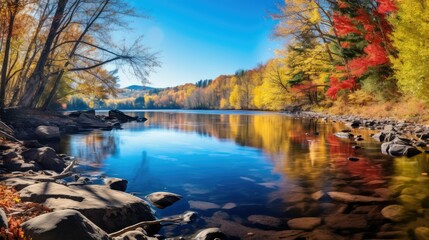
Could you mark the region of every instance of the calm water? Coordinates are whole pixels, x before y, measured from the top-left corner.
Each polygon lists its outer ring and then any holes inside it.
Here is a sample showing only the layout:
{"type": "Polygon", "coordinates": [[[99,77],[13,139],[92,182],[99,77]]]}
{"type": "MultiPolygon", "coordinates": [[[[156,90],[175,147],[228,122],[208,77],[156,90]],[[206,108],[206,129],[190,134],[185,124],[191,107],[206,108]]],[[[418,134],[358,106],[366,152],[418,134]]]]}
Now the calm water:
{"type": "Polygon", "coordinates": [[[80,158],[81,170],[83,175],[91,177],[94,182],[100,182],[100,175],[124,178],[129,181],[127,192],[131,192],[141,197],[156,191],[168,191],[182,195],[183,199],[165,210],[156,210],[156,214],[160,217],[179,214],[190,209],[199,213],[199,219],[196,223],[185,226],[168,226],[163,232],[185,233],[194,231],[194,229],[209,225],[220,215],[229,221],[248,227],[259,229],[267,229],[271,227],[256,224],[248,218],[252,215],[265,215],[287,220],[297,216],[318,215],[322,213],[293,213],[293,209],[300,204],[302,211],[308,211],[315,204],[308,200],[309,194],[320,190],[329,191],[335,190],[367,195],[374,195],[375,189],[383,188],[388,189],[402,183],[397,181],[410,181],[407,177],[426,180],[424,174],[428,172],[428,161],[425,153],[413,159],[398,158],[394,159],[380,154],[379,144],[369,137],[370,130],[353,130],[353,134],[362,134],[365,140],[357,143],[351,140],[342,140],[332,134],[346,127],[342,124],[320,120],[302,119],[278,113],[231,111],[147,111],[145,112],[129,112],[127,114],[144,116],[150,120],[144,123],[125,123],[122,130],[102,131],[71,135],[61,141],[60,151],[80,158]],[[341,175],[353,176],[353,180],[341,185],[341,175]],[[346,160],[350,156],[356,156],[360,161],[354,162],[346,160]],[[357,144],[365,148],[356,150],[351,147],[357,144]],[[366,184],[370,182],[379,184],[366,184]]]}

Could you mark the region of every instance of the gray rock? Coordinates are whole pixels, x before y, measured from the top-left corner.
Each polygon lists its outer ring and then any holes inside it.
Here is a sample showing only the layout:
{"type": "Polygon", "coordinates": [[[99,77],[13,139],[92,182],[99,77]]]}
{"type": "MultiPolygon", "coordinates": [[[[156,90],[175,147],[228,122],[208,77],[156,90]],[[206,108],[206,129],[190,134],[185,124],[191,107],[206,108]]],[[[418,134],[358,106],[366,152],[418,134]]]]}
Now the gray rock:
{"type": "Polygon", "coordinates": [[[155,192],[146,196],[145,198],[149,201],[156,207],[160,209],[163,209],[173,204],[182,198],[180,195],[168,192],[155,192]]]}
{"type": "Polygon", "coordinates": [[[37,171],[42,170],[41,166],[35,162],[34,161],[26,162],[24,160],[18,159],[11,159],[13,160],[4,161],[3,163],[4,167],[8,169],[10,171],[18,171],[22,172],[29,171],[37,171]]]}
{"type": "Polygon", "coordinates": [[[125,192],[127,188],[128,181],[126,179],[114,178],[106,178],[105,180],[104,178],[104,183],[111,189],[125,192]]]}
{"type": "Polygon", "coordinates": [[[21,154],[25,161],[27,162],[31,161],[35,161],[37,163],[46,170],[53,170],[57,172],[61,172],[66,166],[65,162],[57,157],[55,150],[49,147],[41,147],[41,148],[34,149],[36,148],[29,149],[25,151],[21,154]]]}
{"type": "Polygon", "coordinates": [[[8,227],[8,220],[6,214],[3,209],[4,208],[0,208],[0,229],[3,228],[7,229],[8,227]]]}
{"type": "Polygon", "coordinates": [[[131,231],[129,231],[117,237],[114,237],[113,240],[158,240],[158,238],[155,238],[147,236],[147,234],[142,228],[138,228],[138,229],[131,231]]]}
{"type": "Polygon", "coordinates": [[[325,218],[325,222],[328,227],[339,230],[364,230],[368,228],[368,224],[366,218],[365,220],[365,215],[357,214],[332,214],[334,215],[330,215],[325,218]]]}
{"type": "Polygon", "coordinates": [[[60,137],[60,132],[58,127],[54,126],[43,126],[43,125],[37,127],[34,133],[37,139],[42,140],[50,140],[59,139],[60,137]]]}
{"type": "Polygon", "coordinates": [[[415,238],[418,240],[429,240],[429,228],[425,227],[418,227],[414,230],[415,238]]]}
{"type": "Polygon", "coordinates": [[[22,201],[29,201],[41,203],[55,211],[67,209],[73,209],[80,212],[98,226],[107,232],[113,232],[141,221],[153,220],[155,219],[148,205],[141,199],[126,193],[110,189],[104,186],[96,185],[74,186],[66,186],[54,183],[39,183],[26,187],[19,192],[22,201]]]}
{"type": "Polygon", "coordinates": [[[197,233],[192,239],[193,240],[211,240],[220,239],[218,240],[226,239],[226,237],[224,233],[223,234],[219,228],[207,228],[197,233]]]}
{"type": "Polygon", "coordinates": [[[99,119],[94,115],[86,113],[81,113],[78,118],[77,121],[77,123],[86,128],[95,128],[108,129],[112,129],[112,126],[111,126],[105,122],[99,119]]]}
{"type": "Polygon", "coordinates": [[[30,237],[34,240],[55,240],[59,239],[66,240],[109,240],[109,235],[80,213],[74,210],[61,210],[63,211],[58,211],[41,215],[31,219],[21,224],[21,226],[25,233],[25,235],[30,237]]]}
{"type": "Polygon", "coordinates": [[[278,228],[282,226],[282,224],[283,224],[281,219],[275,217],[263,215],[251,215],[248,217],[248,221],[254,224],[260,225],[272,228],[278,228]]]}
{"type": "Polygon", "coordinates": [[[14,187],[15,190],[19,191],[24,188],[33,184],[37,183],[37,181],[32,179],[18,178],[8,178],[2,181],[2,182],[6,185],[14,187]]]}
{"type": "Polygon", "coordinates": [[[361,195],[353,195],[348,193],[342,192],[328,192],[328,195],[334,200],[347,203],[362,203],[381,202],[385,202],[388,200],[383,198],[365,196],[361,195]]]}
{"type": "Polygon", "coordinates": [[[290,228],[296,230],[312,230],[321,225],[322,221],[322,219],[317,217],[304,217],[300,218],[297,218],[289,220],[287,223],[289,227],[290,228]]]}

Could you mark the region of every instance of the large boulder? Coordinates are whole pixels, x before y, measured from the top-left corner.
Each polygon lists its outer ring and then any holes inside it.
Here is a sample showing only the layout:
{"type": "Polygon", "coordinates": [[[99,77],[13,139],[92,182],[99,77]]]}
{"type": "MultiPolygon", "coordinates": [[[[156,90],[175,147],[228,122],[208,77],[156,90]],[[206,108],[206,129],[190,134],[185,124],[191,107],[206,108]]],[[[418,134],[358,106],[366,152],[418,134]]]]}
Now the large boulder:
{"type": "Polygon", "coordinates": [[[72,186],[68,187],[60,184],[52,183],[39,183],[26,187],[20,191],[20,196],[23,201],[29,201],[41,203],[55,211],[67,209],[72,209],[77,210],[105,231],[110,233],[139,222],[155,219],[147,203],[141,199],[127,193],[110,189],[104,186],[98,185],[72,186]]]}
{"type": "Polygon", "coordinates": [[[110,239],[107,233],[102,230],[79,212],[75,210],[63,210],[41,215],[31,219],[21,224],[21,226],[27,236],[34,240],[55,240],[59,239],[66,240],[106,240],[110,239]]]}
{"type": "Polygon", "coordinates": [[[105,122],[99,119],[94,115],[86,113],[81,113],[77,119],[77,123],[81,125],[82,127],[87,128],[94,128],[107,129],[111,130],[112,128],[112,126],[105,122]]]}
{"type": "Polygon", "coordinates": [[[55,150],[49,147],[41,147],[41,148],[34,149],[36,148],[25,150],[27,151],[22,152],[22,156],[26,162],[34,161],[37,163],[46,170],[53,170],[57,172],[61,172],[66,166],[65,162],[61,159],[57,157],[55,150]]]}
{"type": "Polygon", "coordinates": [[[34,134],[38,140],[58,140],[60,137],[60,132],[58,127],[54,126],[45,126],[41,125],[43,126],[38,126],[35,130],[34,134]]]}
{"type": "Polygon", "coordinates": [[[108,116],[111,118],[117,119],[118,121],[122,123],[126,122],[133,121],[137,120],[137,117],[134,117],[127,115],[120,111],[115,109],[116,110],[111,110],[108,112],[108,116]]]}

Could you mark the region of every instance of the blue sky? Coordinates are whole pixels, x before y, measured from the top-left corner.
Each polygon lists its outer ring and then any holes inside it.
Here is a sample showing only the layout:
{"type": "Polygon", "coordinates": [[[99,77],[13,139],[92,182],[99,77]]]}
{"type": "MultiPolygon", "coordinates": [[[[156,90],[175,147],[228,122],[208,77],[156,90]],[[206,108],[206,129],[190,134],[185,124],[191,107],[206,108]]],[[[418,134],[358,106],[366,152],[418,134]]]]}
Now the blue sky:
{"type": "MultiPolygon", "coordinates": [[[[270,18],[269,14],[276,11],[275,0],[134,0],[129,3],[139,11],[151,17],[147,19],[139,18],[129,21],[133,32],[117,33],[127,40],[143,35],[143,42],[154,51],[159,53],[159,59],[163,65],[148,77],[151,83],[149,86],[158,87],[174,86],[186,83],[194,83],[201,79],[213,79],[222,74],[231,74],[240,69],[250,69],[274,56],[274,50],[281,47],[281,39],[272,40],[271,34],[276,22],[270,18]]],[[[127,74],[119,73],[121,87],[140,83],[140,81],[127,74]]]]}

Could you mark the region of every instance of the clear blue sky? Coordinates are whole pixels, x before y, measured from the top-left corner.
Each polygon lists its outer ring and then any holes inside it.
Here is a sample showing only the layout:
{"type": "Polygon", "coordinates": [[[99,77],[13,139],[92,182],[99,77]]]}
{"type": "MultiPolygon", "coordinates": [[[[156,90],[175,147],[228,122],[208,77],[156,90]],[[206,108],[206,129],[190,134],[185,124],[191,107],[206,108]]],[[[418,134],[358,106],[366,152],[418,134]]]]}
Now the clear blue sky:
{"type": "MultiPolygon", "coordinates": [[[[154,51],[159,52],[159,59],[163,65],[148,77],[151,83],[149,86],[158,87],[174,86],[186,83],[194,83],[201,79],[213,79],[222,74],[232,74],[239,69],[250,69],[274,56],[274,49],[281,47],[281,41],[272,39],[271,35],[276,22],[269,17],[270,13],[276,12],[275,0],[134,0],[128,2],[138,10],[151,17],[147,19],[131,19],[130,26],[133,32],[119,33],[126,40],[143,35],[143,42],[154,51]]],[[[120,87],[141,83],[131,76],[120,73],[120,87]]]]}

